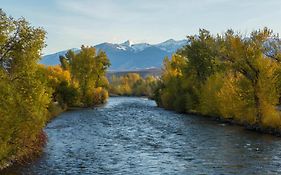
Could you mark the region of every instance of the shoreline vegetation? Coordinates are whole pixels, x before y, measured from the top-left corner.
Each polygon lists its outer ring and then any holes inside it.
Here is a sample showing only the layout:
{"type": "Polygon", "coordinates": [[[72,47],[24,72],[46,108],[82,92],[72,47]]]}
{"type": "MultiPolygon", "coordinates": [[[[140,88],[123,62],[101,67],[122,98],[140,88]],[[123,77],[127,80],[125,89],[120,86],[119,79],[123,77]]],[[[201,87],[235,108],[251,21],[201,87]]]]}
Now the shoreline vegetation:
{"type": "Polygon", "coordinates": [[[126,96],[145,97],[152,98],[153,96],[154,90],[157,86],[158,79],[157,78],[153,76],[149,76],[143,77],[139,74],[137,73],[130,73],[119,76],[114,75],[109,78],[109,92],[110,96],[126,96]]]}
{"type": "Polygon", "coordinates": [[[188,44],[179,50],[170,58],[164,58],[161,78],[150,76],[142,77],[138,74],[134,73],[106,78],[106,72],[110,64],[105,52],[98,50],[93,47],[81,46],[81,52],[68,51],[64,56],[60,56],[61,65],[53,66],[46,66],[38,64],[41,57],[41,52],[45,45],[46,32],[41,28],[33,28],[24,18],[16,19],[7,16],[4,12],[0,10],[0,115],[0,171],[14,164],[19,164],[33,159],[40,155],[47,139],[43,129],[47,123],[64,111],[97,106],[105,103],[109,96],[145,96],[156,101],[157,105],[166,109],[182,113],[206,116],[216,120],[244,126],[245,128],[274,135],[281,136],[281,114],[277,107],[280,103],[281,89],[281,56],[280,47],[281,43],[279,37],[270,30],[266,28],[252,32],[248,37],[230,30],[223,34],[211,35],[209,31],[201,29],[198,35],[188,36],[188,44]]]}
{"type": "Polygon", "coordinates": [[[253,130],[274,135],[281,136],[281,114],[277,107],[280,105],[281,81],[281,56],[280,47],[281,43],[279,37],[267,28],[260,30],[254,31],[248,36],[244,36],[231,30],[226,31],[224,34],[211,35],[209,31],[201,29],[198,35],[188,36],[189,43],[173,55],[171,59],[165,58],[163,70],[158,87],[155,91],[154,97],[158,106],[169,110],[173,110],[182,113],[190,113],[198,115],[209,116],[223,122],[227,122],[243,126],[247,129],[253,130]]]}
{"type": "Polygon", "coordinates": [[[7,16],[3,10],[0,10],[0,95],[0,170],[4,169],[15,164],[21,164],[33,159],[40,155],[47,139],[43,129],[49,121],[70,107],[90,107],[105,103],[108,97],[108,82],[105,74],[110,63],[106,55],[103,51],[98,51],[93,47],[82,46],[80,52],[76,53],[70,50],[66,55],[60,57],[61,66],[46,66],[38,64],[41,57],[41,52],[45,45],[45,40],[46,32],[41,28],[36,28],[32,26],[23,18],[17,19],[7,16]]]}

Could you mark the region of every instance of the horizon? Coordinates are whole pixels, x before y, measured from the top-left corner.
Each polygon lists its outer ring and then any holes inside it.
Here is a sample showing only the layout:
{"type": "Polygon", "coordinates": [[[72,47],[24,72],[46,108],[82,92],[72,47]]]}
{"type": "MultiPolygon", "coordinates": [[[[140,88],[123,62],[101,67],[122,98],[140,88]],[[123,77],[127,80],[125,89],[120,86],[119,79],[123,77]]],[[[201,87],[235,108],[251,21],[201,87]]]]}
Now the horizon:
{"type": "MultiPolygon", "coordinates": [[[[160,44],[168,41],[173,40],[177,42],[180,41],[186,40],[187,39],[182,39],[176,40],[172,38],[168,39],[166,39],[161,42],[156,43],[140,42],[136,42],[132,40],[130,40],[128,39],[122,42],[114,42],[116,43],[112,42],[113,43],[109,42],[103,42],[93,45],[89,45],[94,47],[95,47],[95,46],[108,43],[111,44],[115,44],[119,45],[124,44],[129,41],[130,41],[131,45],[129,46],[132,46],[138,44],[148,44],[153,46],[154,45],[160,44]]],[[[45,56],[55,54],[59,52],[73,49],[81,49],[81,47],[82,45],[75,47],[66,49],[64,50],[59,50],[51,53],[45,54],[42,55],[45,56]]]]}
{"type": "Polygon", "coordinates": [[[203,28],[208,30],[213,34],[222,33],[228,29],[232,29],[244,33],[248,33],[256,29],[267,27],[271,29],[276,33],[281,33],[281,25],[279,24],[277,16],[281,16],[281,12],[279,9],[281,2],[277,0],[261,1],[263,0],[251,0],[246,2],[239,0],[234,2],[230,0],[203,0],[199,2],[192,0],[176,0],[178,1],[166,0],[164,4],[161,0],[150,1],[146,0],[142,1],[110,0],[105,1],[87,0],[82,1],[68,0],[56,0],[44,1],[29,0],[25,1],[15,0],[9,0],[2,3],[1,7],[7,14],[15,18],[24,17],[35,27],[43,27],[47,32],[46,42],[47,46],[43,51],[44,56],[45,55],[72,48],[79,48],[82,44],[93,46],[103,42],[116,43],[121,43],[127,40],[131,40],[135,43],[149,43],[153,44],[160,43],[169,39],[181,40],[186,38],[187,35],[193,35],[198,33],[199,28],[203,28]],[[265,13],[268,11],[272,13],[265,13]]]}

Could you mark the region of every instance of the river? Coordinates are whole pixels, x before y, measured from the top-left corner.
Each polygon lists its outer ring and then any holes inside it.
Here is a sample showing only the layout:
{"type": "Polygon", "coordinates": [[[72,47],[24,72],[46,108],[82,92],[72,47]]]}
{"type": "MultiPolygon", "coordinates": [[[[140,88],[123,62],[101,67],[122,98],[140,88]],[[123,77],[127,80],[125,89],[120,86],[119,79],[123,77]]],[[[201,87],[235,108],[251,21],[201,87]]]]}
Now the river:
{"type": "Polygon", "coordinates": [[[23,166],[14,167],[6,171],[6,174],[54,175],[67,174],[71,175],[80,174],[127,174],[131,175],[138,174],[143,174],[147,175],[154,174],[247,174],[281,174],[281,138],[245,130],[242,127],[219,123],[203,117],[179,114],[156,107],[156,102],[143,98],[115,97],[109,99],[109,102],[103,106],[91,109],[85,109],[65,112],[48,124],[45,130],[48,136],[48,141],[43,154],[39,159],[23,166]]]}

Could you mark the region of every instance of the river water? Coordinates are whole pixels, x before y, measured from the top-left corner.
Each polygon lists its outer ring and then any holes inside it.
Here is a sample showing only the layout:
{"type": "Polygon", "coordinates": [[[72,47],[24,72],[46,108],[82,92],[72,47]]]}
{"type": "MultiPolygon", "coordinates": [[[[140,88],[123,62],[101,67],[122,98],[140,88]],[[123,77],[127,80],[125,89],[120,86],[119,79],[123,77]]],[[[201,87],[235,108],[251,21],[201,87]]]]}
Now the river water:
{"type": "Polygon", "coordinates": [[[106,105],[93,109],[85,109],[65,112],[48,124],[45,130],[48,135],[48,142],[41,158],[33,162],[26,165],[9,169],[6,174],[54,175],[67,174],[71,175],[80,174],[127,174],[131,175],[138,174],[143,174],[147,175],[154,174],[231,174],[281,174],[281,138],[260,134],[245,130],[241,127],[224,124],[213,121],[203,117],[179,114],[156,107],[155,102],[144,98],[114,97],[116,98],[110,98],[106,105]]]}

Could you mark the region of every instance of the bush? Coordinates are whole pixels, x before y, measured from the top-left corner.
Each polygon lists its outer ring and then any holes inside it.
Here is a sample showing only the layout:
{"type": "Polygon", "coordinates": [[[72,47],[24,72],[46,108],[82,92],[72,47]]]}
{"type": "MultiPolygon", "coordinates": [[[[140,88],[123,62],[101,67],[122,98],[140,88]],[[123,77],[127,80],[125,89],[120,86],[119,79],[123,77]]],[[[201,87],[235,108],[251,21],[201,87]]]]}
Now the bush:
{"type": "Polygon", "coordinates": [[[93,103],[96,104],[101,104],[105,103],[108,98],[108,92],[104,89],[101,87],[97,87],[99,88],[95,88],[93,92],[93,100],[94,98],[93,103]]]}
{"type": "Polygon", "coordinates": [[[68,106],[79,106],[80,102],[79,97],[79,93],[78,88],[77,88],[73,85],[72,85],[65,81],[62,81],[58,86],[54,94],[55,95],[55,99],[57,99],[57,100],[62,107],[64,107],[65,103],[68,106]]]}

